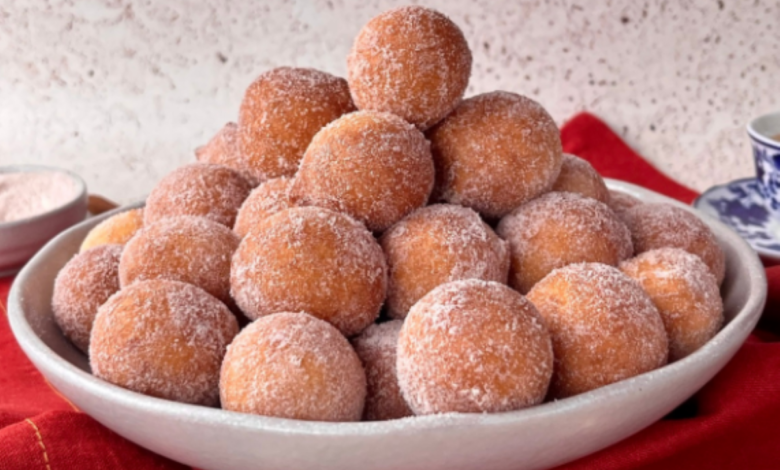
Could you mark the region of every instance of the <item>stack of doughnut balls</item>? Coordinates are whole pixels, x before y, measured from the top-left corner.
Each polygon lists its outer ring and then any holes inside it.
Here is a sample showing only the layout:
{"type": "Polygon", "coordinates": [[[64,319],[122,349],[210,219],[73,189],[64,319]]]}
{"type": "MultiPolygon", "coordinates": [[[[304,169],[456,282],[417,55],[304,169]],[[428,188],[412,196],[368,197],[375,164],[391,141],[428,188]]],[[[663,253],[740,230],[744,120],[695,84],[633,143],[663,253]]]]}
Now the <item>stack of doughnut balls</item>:
{"type": "Polygon", "coordinates": [[[416,5],[388,11],[370,20],[358,34],[347,60],[347,80],[312,69],[282,67],[263,73],[247,88],[236,123],[229,123],[195,153],[198,160],[163,177],[142,208],[119,213],[97,225],[55,280],[52,311],[66,336],[89,357],[93,375],[119,386],[155,397],[267,416],[316,421],[386,420],[424,414],[504,412],[575,395],[647,372],[693,353],[717,333],[724,320],[720,289],[726,260],[711,230],[692,213],[667,204],[645,204],[626,194],[610,192],[589,162],[563,153],[558,128],[544,108],[525,96],[501,91],[463,98],[471,71],[472,54],[460,29],[443,14],[416,5]]]}

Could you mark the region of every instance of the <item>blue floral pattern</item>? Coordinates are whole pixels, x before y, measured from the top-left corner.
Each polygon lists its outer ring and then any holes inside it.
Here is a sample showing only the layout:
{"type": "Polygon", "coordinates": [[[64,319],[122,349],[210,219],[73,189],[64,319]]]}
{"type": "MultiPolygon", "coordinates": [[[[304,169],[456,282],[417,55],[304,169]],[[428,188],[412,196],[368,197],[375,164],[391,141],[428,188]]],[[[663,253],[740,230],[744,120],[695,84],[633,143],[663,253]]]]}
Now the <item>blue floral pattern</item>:
{"type": "Polygon", "coordinates": [[[780,148],[776,148],[757,141],[753,139],[752,144],[756,168],[757,189],[773,210],[780,213],[780,148]]]}
{"type": "MultiPolygon", "coordinates": [[[[767,209],[764,194],[766,186],[759,184],[757,177],[735,181],[723,186],[717,186],[708,190],[693,203],[696,208],[720,220],[734,230],[762,255],[773,258],[780,259],[780,217],[775,216],[767,209]]],[[[770,171],[776,195],[780,193],[780,153],[770,158],[762,159],[761,165],[768,163],[779,166],[775,169],[770,171]]],[[[773,205],[778,201],[772,200],[773,205]]],[[[757,168],[759,160],[757,155],[757,168]]]]}

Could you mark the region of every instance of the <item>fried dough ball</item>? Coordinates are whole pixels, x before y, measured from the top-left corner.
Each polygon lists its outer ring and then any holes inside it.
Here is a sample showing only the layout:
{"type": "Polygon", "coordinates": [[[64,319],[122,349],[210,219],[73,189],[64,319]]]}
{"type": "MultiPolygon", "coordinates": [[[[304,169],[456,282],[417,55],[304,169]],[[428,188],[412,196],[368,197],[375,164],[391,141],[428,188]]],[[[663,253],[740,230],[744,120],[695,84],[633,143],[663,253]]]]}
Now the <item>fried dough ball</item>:
{"type": "Polygon", "coordinates": [[[435,288],[412,307],[399,335],[397,358],[397,370],[400,387],[409,406],[417,415],[452,412],[498,412],[515,410],[540,403],[545,397],[553,370],[553,352],[550,337],[536,308],[523,296],[504,285],[495,282],[471,279],[448,283],[435,288]]]}
{"type": "Polygon", "coordinates": [[[112,295],[120,289],[118,272],[119,262],[123,247],[116,244],[104,244],[85,251],[73,257],[60,271],[55,279],[52,300],[52,309],[55,321],[68,339],[82,351],[88,352],[91,329],[99,307],[112,295]]]}
{"type": "Polygon", "coordinates": [[[89,352],[91,368],[95,376],[124,388],[155,397],[187,403],[211,406],[217,405],[219,397],[219,369],[227,347],[238,332],[238,325],[234,316],[226,306],[200,288],[181,282],[165,280],[150,280],[136,283],[121,290],[100,307],[92,332],[89,352]]]}
{"type": "Polygon", "coordinates": [[[353,99],[359,108],[393,113],[424,130],[439,121],[452,111],[460,101],[467,87],[471,71],[472,56],[465,38],[456,24],[439,12],[419,6],[405,6],[387,11],[373,18],[365,25],[356,38],[347,60],[349,84],[353,99]]]}
{"type": "Polygon", "coordinates": [[[607,204],[619,218],[625,222],[627,212],[632,208],[643,203],[638,199],[628,194],[610,189],[609,194],[609,199],[607,204]]]}
{"type": "Polygon", "coordinates": [[[563,153],[561,170],[558,177],[552,187],[552,191],[577,193],[583,196],[595,199],[603,203],[608,204],[610,197],[609,191],[606,186],[604,181],[600,175],[589,162],[581,158],[571,154],[563,153]]]}
{"type": "Polygon", "coordinates": [[[240,152],[238,140],[238,125],[233,122],[228,122],[204,145],[196,148],[195,152],[196,158],[199,162],[223,165],[241,174],[252,186],[256,186],[261,182],[256,176],[245,164],[240,152]]]}
{"type": "Polygon", "coordinates": [[[79,251],[84,252],[90,249],[101,245],[110,244],[115,244],[124,245],[143,226],[143,208],[138,208],[118,213],[106,219],[91,229],[83,241],[79,251]]]}
{"type": "Polygon", "coordinates": [[[387,306],[389,316],[393,318],[404,318],[413,304],[438,285],[452,281],[472,278],[507,283],[509,264],[509,252],[506,242],[500,239],[488,225],[484,223],[477,213],[465,207],[445,204],[439,204],[418,209],[386,231],[380,240],[388,263],[389,276],[387,306]]]}
{"type": "Polygon", "coordinates": [[[185,282],[199,287],[228,305],[232,304],[230,293],[230,274],[231,258],[239,244],[239,237],[226,227],[203,217],[174,217],[163,219],[144,228],[124,247],[119,268],[119,277],[123,288],[139,281],[155,279],[164,279],[185,282]]]}
{"type": "Polygon", "coordinates": [[[207,218],[231,228],[233,227],[238,210],[253,188],[250,183],[238,173],[222,165],[197,163],[180,167],[162,178],[147,198],[144,214],[144,224],[150,224],[167,217],[184,216],[197,216],[207,218]]]}
{"type": "Polygon", "coordinates": [[[536,102],[523,96],[506,92],[493,92],[466,99],[448,116],[427,133],[436,167],[436,185],[434,199],[470,207],[489,218],[499,218],[524,203],[549,190],[559,175],[562,159],[562,148],[558,128],[548,113],[536,102]]]}
{"type": "Polygon", "coordinates": [[[293,176],[305,151],[315,134],[324,126],[342,115],[355,110],[346,80],[317,70],[304,68],[279,67],[261,74],[247,89],[240,107],[238,129],[240,154],[243,161],[242,167],[260,181],[283,176],[293,176]]]}
{"type": "Polygon", "coordinates": [[[266,416],[315,421],[360,421],[366,395],[366,377],[359,358],[346,339],[331,325],[305,313],[281,312],[257,320],[242,330],[229,347],[221,370],[220,383],[221,402],[223,409],[266,416]]]}
{"type": "Polygon", "coordinates": [[[626,223],[631,232],[635,253],[638,254],[658,248],[669,247],[679,248],[700,257],[715,276],[719,286],[723,281],[725,274],[725,254],[720,247],[714,234],[706,224],[694,214],[686,210],[669,204],[656,203],[654,204],[642,204],[632,208],[626,214],[626,223]]]}
{"type": "Polygon", "coordinates": [[[303,159],[291,191],[292,196],[300,199],[302,203],[315,205],[346,213],[365,223],[370,230],[380,232],[427,202],[434,183],[434,167],[428,142],[420,131],[400,118],[391,114],[371,111],[360,111],[342,117],[327,126],[315,136],[303,159]]]}
{"type": "Polygon", "coordinates": [[[284,210],[261,220],[242,241],[232,260],[231,275],[231,292],[237,304],[251,320],[282,311],[303,311],[331,323],[346,336],[355,335],[374,322],[378,315],[386,294],[387,270],[381,247],[363,225],[346,215],[317,207],[303,207],[284,210]]]}
{"type": "Polygon", "coordinates": [[[253,190],[239,209],[235,225],[233,229],[242,238],[248,234],[251,229],[263,219],[275,213],[298,205],[290,195],[290,189],[292,185],[292,180],[285,177],[270,179],[253,190]]]}
{"type": "Polygon", "coordinates": [[[668,343],[661,316],[650,298],[639,285],[615,267],[597,263],[579,263],[557,269],[535,285],[528,295],[528,299],[534,304],[544,319],[552,337],[555,360],[555,370],[550,388],[549,398],[564,398],[591,390],[653,370],[667,363],[668,343]]]}
{"type": "Polygon", "coordinates": [[[723,305],[718,286],[717,280],[700,258],[683,250],[676,248],[662,248],[645,252],[632,259],[622,262],[619,268],[627,275],[638,282],[649,295],[661,315],[669,339],[670,361],[676,361],[694,352],[715,336],[724,322],[723,305]]]}
{"type": "Polygon", "coordinates": [[[353,339],[352,343],[365,369],[367,381],[367,392],[365,408],[363,414],[363,421],[378,421],[396,419],[414,415],[405,401],[399,388],[396,370],[396,364],[398,337],[404,321],[398,320],[393,320],[379,324],[374,324],[365,329],[361,334],[353,339]]]}
{"type": "Polygon", "coordinates": [[[566,192],[550,192],[519,207],[500,222],[496,233],[509,242],[511,261],[509,284],[522,293],[526,293],[538,282],[553,270],[573,263],[596,262],[617,266],[619,262],[630,257],[633,252],[630,233],[626,227],[607,206],[593,199],[566,192]]]}

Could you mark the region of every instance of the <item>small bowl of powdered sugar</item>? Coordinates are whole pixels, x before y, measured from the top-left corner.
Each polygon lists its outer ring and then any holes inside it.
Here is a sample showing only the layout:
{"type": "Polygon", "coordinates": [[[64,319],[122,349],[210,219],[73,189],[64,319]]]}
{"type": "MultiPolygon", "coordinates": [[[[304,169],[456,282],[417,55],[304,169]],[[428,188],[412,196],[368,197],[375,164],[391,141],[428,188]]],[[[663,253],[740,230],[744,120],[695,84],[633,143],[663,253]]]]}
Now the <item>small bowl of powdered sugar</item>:
{"type": "Polygon", "coordinates": [[[80,177],[70,172],[57,168],[31,165],[0,166],[0,276],[10,275],[17,271],[44,245],[55,236],[67,228],[85,219],[87,212],[87,192],[85,183],[80,177]]]}

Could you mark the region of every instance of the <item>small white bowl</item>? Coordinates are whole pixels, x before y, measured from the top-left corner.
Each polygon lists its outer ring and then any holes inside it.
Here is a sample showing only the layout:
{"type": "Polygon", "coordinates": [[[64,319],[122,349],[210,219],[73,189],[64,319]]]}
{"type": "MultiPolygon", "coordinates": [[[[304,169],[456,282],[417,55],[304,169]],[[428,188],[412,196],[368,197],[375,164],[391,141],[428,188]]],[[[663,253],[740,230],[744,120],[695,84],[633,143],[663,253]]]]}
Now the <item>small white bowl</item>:
{"type": "Polygon", "coordinates": [[[65,201],[59,207],[39,215],[11,222],[0,222],[0,277],[14,274],[42,247],[56,235],[75,224],[85,220],[87,213],[87,190],[85,182],[76,174],[60,168],[34,165],[14,165],[0,167],[0,173],[39,172],[54,172],[69,175],[77,189],[72,199],[65,201]]]}
{"type": "MultiPolygon", "coordinates": [[[[583,394],[519,411],[494,414],[445,414],[371,423],[329,423],[270,418],[172,402],[139,394],[110,384],[90,375],[87,358],[65,339],[53,321],[50,306],[53,279],[60,268],[75,253],[86,232],[107,215],[86,222],[57,237],[24,268],[12,288],[9,299],[9,320],[13,331],[26,354],[52,384],[82,410],[121,435],[161,455],[203,469],[237,470],[263,468],[304,470],[425,469],[476,469],[513,470],[549,468],[598,451],[654,423],[687,399],[713,377],[736,353],[760,317],[766,297],[765,272],[754,251],[736,234],[710,217],[701,217],[712,228],[727,256],[727,274],[722,289],[727,323],[717,336],[695,353],[666,367],[583,394]]],[[[608,180],[608,186],[649,202],[665,202],[694,211],[668,198],[627,183],[608,180]]]]}

